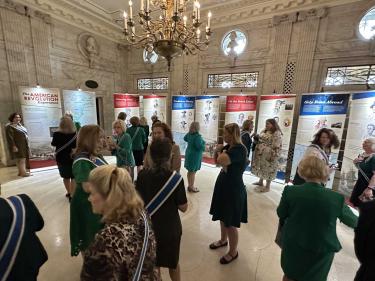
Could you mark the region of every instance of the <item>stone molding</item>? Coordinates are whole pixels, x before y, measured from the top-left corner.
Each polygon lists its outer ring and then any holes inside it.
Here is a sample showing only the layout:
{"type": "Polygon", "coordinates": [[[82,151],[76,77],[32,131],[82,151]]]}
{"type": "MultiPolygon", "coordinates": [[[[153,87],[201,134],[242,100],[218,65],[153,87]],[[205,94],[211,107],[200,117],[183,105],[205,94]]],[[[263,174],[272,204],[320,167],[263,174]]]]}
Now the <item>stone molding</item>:
{"type": "Polygon", "coordinates": [[[328,13],[328,9],[325,7],[321,7],[323,8],[312,9],[295,12],[290,13],[281,15],[277,15],[272,18],[272,26],[276,26],[280,24],[285,22],[290,23],[300,22],[304,21],[308,19],[317,19],[325,17],[328,13]]]}
{"type": "Polygon", "coordinates": [[[15,2],[11,0],[0,0],[0,8],[3,8],[14,11],[19,14],[22,15],[29,17],[33,17],[42,19],[44,23],[49,24],[51,24],[51,16],[48,14],[29,7],[15,2]]]}
{"type": "MultiPolygon", "coordinates": [[[[279,14],[288,10],[294,11],[306,7],[318,7],[324,5],[328,7],[338,5],[361,1],[359,0],[275,0],[263,1],[256,3],[252,3],[247,0],[241,0],[239,1],[231,1],[227,3],[210,7],[215,16],[212,21],[212,25],[216,28],[218,28],[230,25],[234,25],[262,19],[272,19],[275,14],[279,14]]],[[[74,6],[73,2],[58,0],[15,0],[22,4],[31,6],[36,9],[40,9],[42,12],[47,13],[54,17],[101,36],[118,43],[126,43],[120,26],[115,23],[112,19],[100,16],[100,12],[93,10],[89,10],[81,5],[74,6]]],[[[276,16],[275,21],[283,22],[285,16],[276,16]]],[[[294,13],[286,18],[295,22],[295,13],[294,13]]],[[[307,11],[300,17],[309,17],[311,13],[307,11]]],[[[14,2],[11,0],[0,0],[0,2],[14,2]]]]}

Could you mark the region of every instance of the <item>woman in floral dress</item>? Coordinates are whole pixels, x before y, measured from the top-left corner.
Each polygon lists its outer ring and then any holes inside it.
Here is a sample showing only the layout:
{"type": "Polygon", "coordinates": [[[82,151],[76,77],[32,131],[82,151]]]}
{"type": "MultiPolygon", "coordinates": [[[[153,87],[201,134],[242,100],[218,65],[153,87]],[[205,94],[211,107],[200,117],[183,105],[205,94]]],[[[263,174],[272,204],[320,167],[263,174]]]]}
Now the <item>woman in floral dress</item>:
{"type": "Polygon", "coordinates": [[[252,164],[252,172],[255,176],[259,177],[259,181],[253,184],[258,186],[257,191],[262,192],[268,192],[270,188],[271,181],[275,179],[277,174],[278,166],[278,160],[280,156],[282,145],[282,133],[279,126],[275,120],[276,119],[267,119],[266,122],[266,126],[264,130],[260,133],[259,137],[259,141],[255,149],[254,154],[254,158],[252,164]],[[264,180],[266,180],[266,186],[262,185],[264,180]]]}

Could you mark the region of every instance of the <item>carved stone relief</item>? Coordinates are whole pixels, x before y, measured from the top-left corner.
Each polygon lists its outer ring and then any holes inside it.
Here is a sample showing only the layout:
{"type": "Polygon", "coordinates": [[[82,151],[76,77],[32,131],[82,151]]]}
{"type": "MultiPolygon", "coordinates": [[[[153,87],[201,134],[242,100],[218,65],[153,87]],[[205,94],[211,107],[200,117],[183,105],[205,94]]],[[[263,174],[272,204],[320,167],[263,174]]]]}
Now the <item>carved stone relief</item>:
{"type": "Polygon", "coordinates": [[[87,33],[82,33],[78,36],[78,40],[77,42],[78,48],[81,54],[88,60],[90,69],[91,68],[93,68],[97,62],[99,58],[100,52],[100,47],[95,38],[91,34],[87,33]]]}

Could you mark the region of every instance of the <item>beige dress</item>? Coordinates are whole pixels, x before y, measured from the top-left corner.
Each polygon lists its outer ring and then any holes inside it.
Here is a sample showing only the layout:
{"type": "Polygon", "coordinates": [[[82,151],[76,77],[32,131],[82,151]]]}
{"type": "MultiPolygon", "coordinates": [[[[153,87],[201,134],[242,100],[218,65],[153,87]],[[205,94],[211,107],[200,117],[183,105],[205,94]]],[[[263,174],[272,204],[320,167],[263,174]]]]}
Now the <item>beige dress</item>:
{"type": "Polygon", "coordinates": [[[279,166],[278,162],[280,155],[282,147],[282,135],[280,131],[272,133],[268,131],[261,131],[259,138],[259,142],[256,146],[254,153],[254,156],[252,164],[252,173],[256,176],[263,179],[268,180],[275,180],[277,172],[279,166]]]}
{"type": "MultiPolygon", "coordinates": [[[[177,144],[173,144],[172,146],[171,159],[170,161],[171,167],[172,170],[177,172],[179,173],[180,172],[181,164],[181,155],[179,146],[177,144]]],[[[146,152],[144,159],[144,168],[148,169],[152,167],[152,161],[150,153],[150,146],[148,146],[146,152]]]]}

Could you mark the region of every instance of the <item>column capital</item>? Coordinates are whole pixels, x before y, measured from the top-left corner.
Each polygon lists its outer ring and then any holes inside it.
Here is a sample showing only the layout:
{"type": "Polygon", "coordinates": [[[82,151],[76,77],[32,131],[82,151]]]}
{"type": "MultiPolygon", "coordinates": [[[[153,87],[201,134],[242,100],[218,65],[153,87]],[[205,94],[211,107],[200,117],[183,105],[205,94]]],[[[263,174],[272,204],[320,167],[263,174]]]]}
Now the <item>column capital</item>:
{"type": "Polygon", "coordinates": [[[20,4],[15,2],[11,0],[0,0],[0,8],[11,10],[21,15],[29,17],[39,18],[43,20],[46,24],[51,24],[51,17],[50,15],[31,8],[25,5],[20,4]]]}

